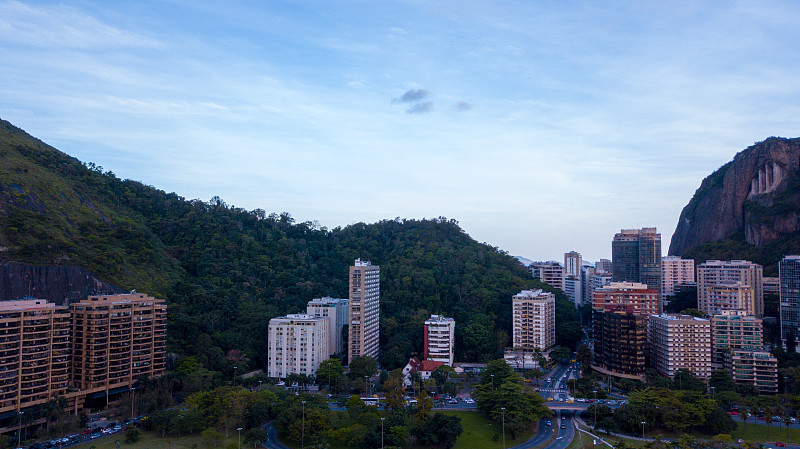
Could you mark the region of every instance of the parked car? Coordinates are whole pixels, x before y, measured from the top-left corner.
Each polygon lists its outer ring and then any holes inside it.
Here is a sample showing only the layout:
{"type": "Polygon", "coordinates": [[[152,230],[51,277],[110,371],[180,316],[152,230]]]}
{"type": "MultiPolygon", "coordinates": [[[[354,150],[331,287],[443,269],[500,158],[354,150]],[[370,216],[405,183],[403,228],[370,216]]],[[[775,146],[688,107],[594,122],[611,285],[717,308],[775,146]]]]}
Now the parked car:
{"type": "Polygon", "coordinates": [[[475,402],[472,398],[468,398],[463,401],[467,404],[474,404],[475,402]]]}
{"type": "Polygon", "coordinates": [[[786,444],[783,442],[777,442],[774,444],[778,447],[786,447],[786,444]]]}

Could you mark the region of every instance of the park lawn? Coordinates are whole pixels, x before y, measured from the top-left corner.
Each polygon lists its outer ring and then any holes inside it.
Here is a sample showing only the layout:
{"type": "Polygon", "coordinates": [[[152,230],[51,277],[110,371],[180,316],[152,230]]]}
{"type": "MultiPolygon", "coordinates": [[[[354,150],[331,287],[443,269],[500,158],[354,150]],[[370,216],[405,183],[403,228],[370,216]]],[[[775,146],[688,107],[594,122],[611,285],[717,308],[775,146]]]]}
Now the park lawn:
{"type": "MultiPolygon", "coordinates": [[[[136,443],[131,444],[125,443],[125,437],[123,432],[89,441],[72,447],[76,449],[116,449],[116,442],[119,441],[120,445],[120,449],[207,449],[199,434],[183,436],[181,438],[171,437],[162,438],[159,433],[146,431],[141,431],[140,438],[136,443]]],[[[232,436],[222,442],[217,449],[224,449],[229,443],[238,444],[236,432],[232,432],[232,436]]],[[[243,445],[243,449],[247,448],[243,445]]]]}
{"type": "Polygon", "coordinates": [[[796,441],[800,440],[800,429],[788,428],[788,438],[786,426],[769,425],[769,436],[767,436],[767,426],[763,424],[748,423],[745,430],[744,424],[737,421],[737,429],[730,434],[734,440],[741,439],[748,441],[757,442],[796,441]]]}
{"type": "MultiPolygon", "coordinates": [[[[461,423],[463,428],[463,432],[456,442],[454,449],[502,449],[502,431],[499,424],[497,424],[485,417],[481,413],[473,411],[444,411],[440,412],[447,415],[458,416],[461,418],[461,423]],[[493,442],[493,435],[498,434],[498,440],[493,442]]],[[[517,436],[519,437],[514,441],[507,434],[506,439],[506,446],[509,447],[516,445],[528,440],[534,435],[534,431],[529,431],[517,436]]]]}

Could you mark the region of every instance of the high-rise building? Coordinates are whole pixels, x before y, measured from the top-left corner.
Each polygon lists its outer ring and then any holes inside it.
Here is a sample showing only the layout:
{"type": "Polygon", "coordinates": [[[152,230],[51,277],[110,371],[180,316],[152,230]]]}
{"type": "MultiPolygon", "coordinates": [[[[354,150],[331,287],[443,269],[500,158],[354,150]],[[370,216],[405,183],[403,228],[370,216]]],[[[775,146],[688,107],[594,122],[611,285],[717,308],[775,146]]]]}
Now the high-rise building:
{"type": "Polygon", "coordinates": [[[552,261],[546,262],[533,262],[529,267],[533,278],[548,284],[557,289],[564,290],[564,269],[558,262],[552,261]]]}
{"type": "Polygon", "coordinates": [[[595,267],[596,271],[601,272],[612,273],[613,269],[613,265],[611,260],[607,259],[600,259],[599,261],[595,263],[595,267]]]}
{"type": "Polygon", "coordinates": [[[330,321],[329,326],[329,331],[330,355],[343,352],[343,328],[348,324],[348,300],[328,297],[312,299],[307,305],[307,314],[317,316],[329,317],[330,321]]]}
{"type": "Polygon", "coordinates": [[[579,277],[581,273],[582,262],[582,258],[581,254],[575,251],[571,251],[564,254],[564,276],[572,276],[579,277]]]}
{"type": "Polygon", "coordinates": [[[620,377],[642,379],[645,372],[647,345],[647,319],[645,315],[629,312],[622,306],[617,306],[616,309],[594,309],[593,315],[594,351],[594,369],[602,373],[620,377]]]}
{"type": "Polygon", "coordinates": [[[365,356],[377,358],[379,353],[379,323],[380,301],[380,267],[356,258],[354,265],[349,268],[349,331],[348,360],[352,361],[354,357],[365,356]]]}
{"type": "Polygon", "coordinates": [[[659,306],[658,290],[650,288],[646,285],[641,283],[623,282],[613,282],[601,288],[596,288],[594,293],[593,304],[593,308],[604,310],[625,310],[629,312],[646,316],[660,313],[659,306]]]}
{"type": "Polygon", "coordinates": [[[292,314],[271,319],[269,323],[268,340],[268,377],[284,379],[291,374],[297,374],[314,375],[321,362],[329,358],[330,345],[329,340],[330,333],[328,328],[330,321],[328,317],[305,314],[292,314]]]}
{"type": "Polygon", "coordinates": [[[688,369],[697,377],[705,379],[710,378],[712,370],[711,351],[711,322],[707,319],[678,314],[650,315],[648,322],[648,336],[651,366],[662,375],[673,378],[679,369],[688,369]]]}
{"type": "Polygon", "coordinates": [[[697,267],[698,309],[711,315],[716,314],[722,310],[744,309],[750,314],[763,317],[763,290],[762,286],[763,268],[759,265],[748,261],[738,260],[729,261],[709,260],[697,267]]]}
{"type": "Polygon", "coordinates": [[[800,340],[800,255],[787,255],[779,263],[780,293],[780,309],[781,337],[785,346],[790,332],[796,342],[800,340]]]}
{"type": "Polygon", "coordinates": [[[583,305],[592,303],[592,301],[594,290],[594,286],[596,271],[595,267],[587,266],[582,266],[582,296],[580,304],[583,305]]]}
{"type": "Polygon", "coordinates": [[[726,355],[725,369],[730,370],[736,383],[741,385],[752,386],[758,394],[778,394],[778,361],[769,351],[733,350],[726,355]]]}
{"type": "Polygon", "coordinates": [[[93,296],[71,305],[73,347],[72,352],[73,386],[88,394],[101,391],[107,396],[113,392],[125,391],[142,377],[157,377],[165,372],[166,358],[166,323],[167,307],[164,300],[133,292],[128,294],[93,296]]]}
{"type": "Polygon", "coordinates": [[[712,362],[716,368],[722,368],[726,354],[735,349],[742,350],[759,350],[763,348],[763,329],[762,320],[752,315],[747,315],[745,311],[727,310],[711,317],[712,333],[712,362]]]}
{"type": "Polygon", "coordinates": [[[16,414],[23,408],[43,404],[65,393],[70,384],[70,316],[69,309],[38,299],[0,302],[0,415],[16,414]]]}
{"type": "Polygon", "coordinates": [[[613,281],[637,282],[646,284],[650,288],[660,291],[661,287],[661,236],[655,228],[643,228],[639,229],[623,230],[615,235],[612,244],[612,275],[613,281]]]}
{"type": "Polygon", "coordinates": [[[524,290],[512,297],[513,343],[513,348],[518,349],[529,350],[536,349],[545,350],[555,344],[555,296],[551,293],[538,290],[524,290]]]}
{"type": "Polygon", "coordinates": [[[663,297],[675,295],[675,286],[690,284],[695,282],[695,268],[693,259],[685,259],[675,256],[664,256],[662,259],[662,288],[661,292],[663,297]]]}
{"type": "Polygon", "coordinates": [[[564,283],[563,290],[567,297],[569,301],[573,303],[575,307],[579,307],[582,303],[583,295],[582,291],[582,287],[583,287],[581,278],[577,276],[571,276],[565,276],[563,283],[564,283]]]}
{"type": "Polygon", "coordinates": [[[773,294],[777,296],[780,294],[780,277],[768,277],[764,276],[762,279],[763,291],[764,294],[773,294]]]}
{"type": "Polygon", "coordinates": [[[424,359],[429,360],[440,361],[449,366],[452,366],[454,361],[454,349],[455,319],[437,315],[432,315],[429,319],[424,322],[424,337],[423,341],[424,355],[424,359]]]}

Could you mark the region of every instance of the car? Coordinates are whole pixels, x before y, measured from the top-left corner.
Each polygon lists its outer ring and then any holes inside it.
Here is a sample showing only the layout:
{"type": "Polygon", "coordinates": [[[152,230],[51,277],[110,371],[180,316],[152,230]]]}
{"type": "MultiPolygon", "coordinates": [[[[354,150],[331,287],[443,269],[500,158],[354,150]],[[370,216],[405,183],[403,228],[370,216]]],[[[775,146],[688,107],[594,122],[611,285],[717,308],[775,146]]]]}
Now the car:
{"type": "Polygon", "coordinates": [[[467,398],[463,401],[467,404],[473,404],[476,402],[471,398],[467,398]]]}
{"type": "Polygon", "coordinates": [[[550,421],[546,421],[546,425],[549,426],[553,425],[552,424],[552,422],[550,421]]]}
{"type": "Polygon", "coordinates": [[[458,403],[457,399],[450,399],[446,401],[448,402],[446,403],[451,404],[458,404],[458,403]]]}
{"type": "Polygon", "coordinates": [[[566,428],[565,424],[561,424],[561,429],[565,429],[566,428]]]}
{"type": "Polygon", "coordinates": [[[733,416],[738,415],[738,412],[734,410],[730,411],[729,410],[729,414],[733,416]]]}
{"type": "Polygon", "coordinates": [[[783,442],[777,442],[774,444],[778,447],[786,447],[786,444],[783,442]]]}

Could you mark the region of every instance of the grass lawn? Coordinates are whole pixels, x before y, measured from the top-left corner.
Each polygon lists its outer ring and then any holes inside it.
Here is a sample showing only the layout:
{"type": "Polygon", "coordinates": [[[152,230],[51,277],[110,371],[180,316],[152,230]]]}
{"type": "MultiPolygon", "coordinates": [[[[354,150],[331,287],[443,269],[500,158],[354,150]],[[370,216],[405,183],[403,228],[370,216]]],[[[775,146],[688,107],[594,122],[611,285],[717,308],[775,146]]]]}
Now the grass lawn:
{"type": "MultiPolygon", "coordinates": [[[[120,449],[193,449],[193,447],[200,449],[207,449],[201,439],[199,434],[190,435],[179,438],[172,437],[162,438],[160,434],[153,432],[142,431],[140,440],[133,444],[125,443],[125,439],[124,432],[93,440],[74,446],[75,449],[116,449],[116,442],[119,441],[120,445],[120,449]]],[[[228,444],[232,442],[237,445],[236,431],[229,433],[230,437],[219,445],[218,449],[222,449],[228,444]]]]}
{"type": "Polygon", "coordinates": [[[793,428],[788,428],[788,438],[785,426],[769,425],[769,438],[767,435],[767,426],[762,424],[747,423],[746,431],[743,423],[737,421],[737,429],[730,434],[734,440],[741,439],[754,442],[781,441],[785,442],[790,441],[796,441],[800,440],[800,430],[793,428]]]}
{"type": "MultiPolygon", "coordinates": [[[[502,449],[502,431],[499,425],[486,418],[478,412],[444,411],[444,414],[461,417],[463,432],[456,442],[454,449],[502,449]],[[498,441],[493,441],[493,435],[498,434],[498,441]]],[[[535,433],[530,431],[518,436],[517,440],[512,440],[507,434],[506,439],[506,445],[510,447],[530,439],[535,433]]]]}

